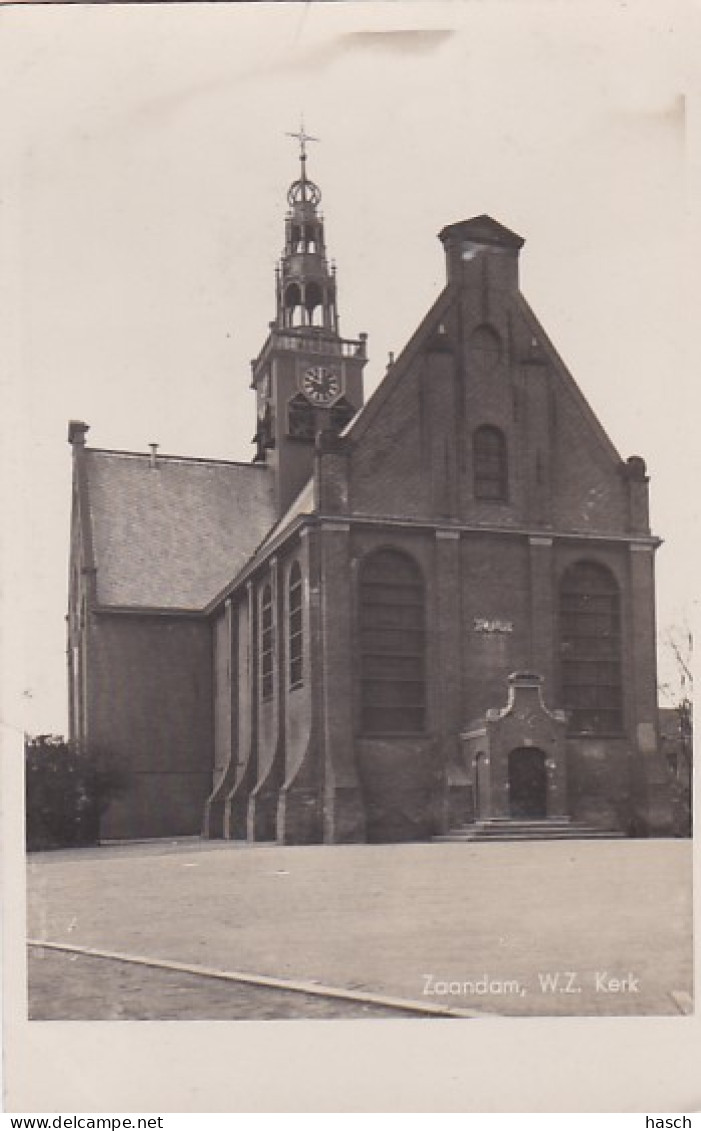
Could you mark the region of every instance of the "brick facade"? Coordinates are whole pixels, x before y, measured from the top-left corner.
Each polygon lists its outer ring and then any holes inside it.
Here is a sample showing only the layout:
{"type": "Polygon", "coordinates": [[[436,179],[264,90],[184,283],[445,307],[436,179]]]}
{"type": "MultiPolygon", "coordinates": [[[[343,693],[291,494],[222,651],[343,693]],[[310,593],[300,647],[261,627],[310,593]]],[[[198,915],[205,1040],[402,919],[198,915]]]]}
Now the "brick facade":
{"type": "Polygon", "coordinates": [[[200,833],[204,801],[211,790],[213,751],[211,645],[210,627],[205,620],[93,614],[88,629],[88,731],[85,740],[100,758],[115,759],[126,773],[126,793],[112,802],[101,822],[102,839],[143,838],[200,833]]]}
{"type": "MultiPolygon", "coordinates": [[[[560,784],[556,812],[606,828],[643,833],[665,833],[670,818],[666,777],[658,754],[654,625],[653,539],[647,526],[647,484],[642,460],[622,461],[517,289],[517,247],[486,219],[444,232],[450,282],[345,439],[318,438],[313,468],[316,509],[300,515],[275,538],[275,560],[283,575],[292,559],[300,560],[308,586],[305,690],[290,694],[280,680],[282,728],[274,739],[294,773],[280,791],[275,834],[280,841],[424,839],[476,814],[475,766],[461,737],[470,721],[505,708],[512,671],[537,672],[545,705],[559,717],[555,773],[560,784]],[[367,555],[387,547],[410,556],[424,578],[426,627],[426,720],[423,734],[364,734],[360,706],[358,576],[367,555]],[[579,561],[599,565],[613,577],[619,594],[623,718],[618,734],[566,733],[559,635],[559,591],[565,571],[579,561]],[[475,435],[481,424],[498,428],[505,438],[509,479],[502,499],[475,498],[475,435]],[[460,258],[463,243],[473,254],[460,258]]],[[[247,570],[247,584],[259,587],[268,567],[265,548],[247,570]]],[[[517,733],[513,719],[507,735],[515,748],[532,746],[533,730],[517,733]]],[[[258,730],[258,759],[272,758],[272,738],[258,730]]],[[[284,614],[277,642],[285,649],[284,614]]]]}

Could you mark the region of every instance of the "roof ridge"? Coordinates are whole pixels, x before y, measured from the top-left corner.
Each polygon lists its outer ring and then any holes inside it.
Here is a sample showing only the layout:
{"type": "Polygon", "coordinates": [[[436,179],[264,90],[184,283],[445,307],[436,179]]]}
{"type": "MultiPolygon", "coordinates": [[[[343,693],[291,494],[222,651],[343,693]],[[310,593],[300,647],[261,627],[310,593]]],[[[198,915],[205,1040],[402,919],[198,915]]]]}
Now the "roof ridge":
{"type": "MultiPolygon", "coordinates": [[[[190,456],[158,452],[157,457],[158,461],[166,460],[190,463],[213,464],[236,467],[243,467],[255,470],[261,469],[270,471],[269,467],[261,463],[228,460],[216,457],[206,457],[190,456]]],[[[148,460],[152,458],[150,452],[134,451],[119,449],[111,449],[92,447],[85,447],[85,453],[113,455],[148,460]]]]}

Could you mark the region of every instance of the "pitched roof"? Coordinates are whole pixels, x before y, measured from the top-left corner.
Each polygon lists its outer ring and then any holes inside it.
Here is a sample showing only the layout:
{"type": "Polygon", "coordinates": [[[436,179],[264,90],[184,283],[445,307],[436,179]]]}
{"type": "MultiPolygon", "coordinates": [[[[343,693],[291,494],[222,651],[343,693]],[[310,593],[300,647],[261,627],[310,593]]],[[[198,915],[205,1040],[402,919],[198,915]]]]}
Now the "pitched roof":
{"type": "Polygon", "coordinates": [[[313,475],[305,484],[288,509],[280,518],[278,522],[268,532],[260,549],[264,549],[266,545],[286,530],[298,517],[311,515],[317,510],[316,505],[314,487],[314,480],[313,475]]]}
{"type": "MultiPolygon", "coordinates": [[[[241,568],[245,571],[244,576],[261,561],[275,544],[283,541],[298,519],[302,520],[314,514],[316,510],[314,492],[314,480],[312,477],[305,485],[286,513],[267,531],[265,536],[247,560],[243,562],[241,568]]],[[[225,587],[217,592],[208,605],[207,612],[213,612],[242,582],[241,570],[229,578],[225,587]]]]}
{"type": "Polygon", "coordinates": [[[113,607],[200,610],[242,568],[275,520],[271,472],[263,466],[159,455],[153,467],[148,455],[86,448],[82,453],[85,486],[92,533],[98,604],[113,607]]]}

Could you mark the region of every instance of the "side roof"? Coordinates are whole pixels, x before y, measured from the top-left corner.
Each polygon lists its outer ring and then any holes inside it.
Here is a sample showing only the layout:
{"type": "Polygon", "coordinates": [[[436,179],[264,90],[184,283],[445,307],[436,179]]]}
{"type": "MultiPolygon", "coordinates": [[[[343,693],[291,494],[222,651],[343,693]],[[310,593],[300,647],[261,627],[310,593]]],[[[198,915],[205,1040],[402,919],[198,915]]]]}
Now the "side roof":
{"type": "Polygon", "coordinates": [[[88,517],[99,607],[201,611],[248,560],[275,520],[271,471],[260,465],[160,455],[154,460],[146,454],[84,448],[76,453],[83,470],[77,476],[78,490],[83,493],[81,512],[88,517]]]}

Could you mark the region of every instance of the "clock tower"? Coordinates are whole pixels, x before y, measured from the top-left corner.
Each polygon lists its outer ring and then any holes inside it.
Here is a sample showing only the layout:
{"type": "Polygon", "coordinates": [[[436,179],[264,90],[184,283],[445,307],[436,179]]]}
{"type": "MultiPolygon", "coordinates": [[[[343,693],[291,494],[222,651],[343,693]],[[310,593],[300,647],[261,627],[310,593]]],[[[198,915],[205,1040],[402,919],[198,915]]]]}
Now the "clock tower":
{"type": "Polygon", "coordinates": [[[343,430],[363,404],[362,374],[366,361],[366,334],[360,334],[357,340],[342,339],[339,328],[336,271],[327,259],[323,215],[318,211],[322,192],[307,176],[306,142],[315,140],[302,130],[293,136],[300,142],[300,177],[291,184],[287,196],[289,207],[285,222],[285,245],[276,274],[276,316],[269,326],[269,335],[258,357],[252,361],[252,387],[256,390],[257,418],[255,461],[267,463],[275,472],[277,515],[284,513],[312,474],[314,445],[318,432],[343,430]]]}

